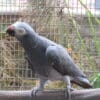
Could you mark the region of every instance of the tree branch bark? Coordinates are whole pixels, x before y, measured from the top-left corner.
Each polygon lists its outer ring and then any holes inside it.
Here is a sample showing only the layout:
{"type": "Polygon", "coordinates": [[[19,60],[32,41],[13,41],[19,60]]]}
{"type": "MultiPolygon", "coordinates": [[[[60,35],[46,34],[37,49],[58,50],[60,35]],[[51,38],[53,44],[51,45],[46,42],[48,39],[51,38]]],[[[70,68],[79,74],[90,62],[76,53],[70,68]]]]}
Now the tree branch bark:
{"type": "MultiPolygon", "coordinates": [[[[31,91],[0,91],[0,100],[67,100],[67,99],[64,94],[65,94],[65,91],[63,90],[56,90],[54,91],[47,91],[39,92],[38,91],[37,96],[31,97],[31,91]]],[[[100,89],[89,89],[87,90],[76,90],[71,92],[71,96],[72,100],[100,100],[100,89]]]]}

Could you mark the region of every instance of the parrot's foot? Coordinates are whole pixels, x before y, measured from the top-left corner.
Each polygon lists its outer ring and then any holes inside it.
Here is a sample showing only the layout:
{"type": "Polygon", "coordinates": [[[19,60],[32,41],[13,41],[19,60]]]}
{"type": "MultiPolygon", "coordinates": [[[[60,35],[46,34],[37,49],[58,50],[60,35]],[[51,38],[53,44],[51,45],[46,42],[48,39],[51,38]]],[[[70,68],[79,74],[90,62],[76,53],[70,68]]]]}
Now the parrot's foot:
{"type": "Polygon", "coordinates": [[[42,89],[38,87],[34,87],[33,89],[32,87],[31,94],[32,98],[33,96],[37,96],[37,93],[40,91],[42,91],[42,89]]]}
{"type": "Polygon", "coordinates": [[[71,88],[67,87],[65,91],[65,97],[68,99],[66,100],[71,100],[71,91],[73,91],[71,88]]]}

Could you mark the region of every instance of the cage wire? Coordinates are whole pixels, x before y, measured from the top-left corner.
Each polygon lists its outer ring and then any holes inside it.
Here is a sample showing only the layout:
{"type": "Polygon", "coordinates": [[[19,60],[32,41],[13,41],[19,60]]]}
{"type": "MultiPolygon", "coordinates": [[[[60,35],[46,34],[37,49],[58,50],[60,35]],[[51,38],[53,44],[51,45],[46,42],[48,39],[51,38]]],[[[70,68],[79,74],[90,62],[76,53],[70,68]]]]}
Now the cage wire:
{"type": "MultiPolygon", "coordinates": [[[[8,36],[5,32],[7,26],[17,21],[23,21],[29,23],[34,29],[37,33],[46,37],[64,46],[74,60],[76,64],[80,67],[80,69],[84,71],[88,77],[89,78],[91,78],[94,74],[99,72],[100,70],[100,33],[99,35],[100,30],[99,19],[100,9],[97,4],[98,4],[99,1],[93,0],[0,0],[0,90],[23,90],[30,89],[38,83],[37,75],[33,72],[31,71],[30,66],[25,56],[24,50],[23,49],[20,44],[15,38],[11,37],[8,36]]],[[[46,86],[47,89],[51,89],[64,88],[65,84],[64,83],[59,81],[55,82],[49,82],[46,86]]]]}

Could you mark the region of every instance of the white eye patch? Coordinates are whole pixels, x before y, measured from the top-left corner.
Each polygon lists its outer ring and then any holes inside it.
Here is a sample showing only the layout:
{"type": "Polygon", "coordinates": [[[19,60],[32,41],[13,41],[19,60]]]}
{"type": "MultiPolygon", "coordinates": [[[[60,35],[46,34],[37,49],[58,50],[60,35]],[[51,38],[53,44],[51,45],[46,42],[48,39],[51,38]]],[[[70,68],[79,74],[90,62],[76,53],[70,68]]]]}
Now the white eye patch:
{"type": "Polygon", "coordinates": [[[21,33],[19,34],[24,34],[25,33],[25,29],[23,28],[19,28],[14,31],[18,34],[21,33]]]}
{"type": "Polygon", "coordinates": [[[21,36],[25,35],[26,33],[25,29],[23,28],[19,28],[15,30],[16,33],[14,34],[21,36]]]}
{"type": "Polygon", "coordinates": [[[17,39],[21,39],[27,34],[25,29],[23,28],[16,28],[15,31],[15,36],[17,39]]]}

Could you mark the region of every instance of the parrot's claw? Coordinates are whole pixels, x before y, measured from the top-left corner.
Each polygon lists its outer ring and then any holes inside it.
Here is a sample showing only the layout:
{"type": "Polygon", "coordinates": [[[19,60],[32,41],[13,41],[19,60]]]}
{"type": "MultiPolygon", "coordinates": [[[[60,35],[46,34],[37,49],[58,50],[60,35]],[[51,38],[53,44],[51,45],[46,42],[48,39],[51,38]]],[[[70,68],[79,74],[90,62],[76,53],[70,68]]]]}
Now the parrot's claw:
{"type": "Polygon", "coordinates": [[[65,97],[67,97],[67,100],[71,100],[71,90],[73,90],[67,87],[65,91],[65,97]]]}
{"type": "Polygon", "coordinates": [[[37,87],[34,87],[31,91],[31,96],[34,97],[32,96],[37,96],[37,94],[40,90],[41,91],[43,90],[37,87]]]}

